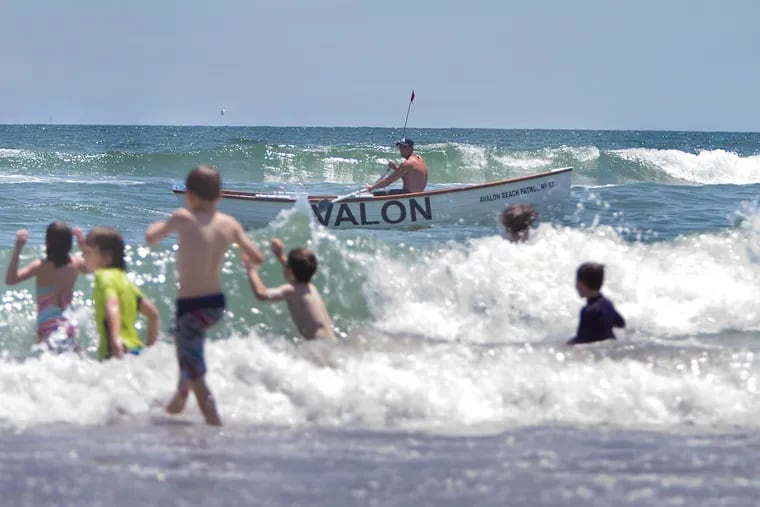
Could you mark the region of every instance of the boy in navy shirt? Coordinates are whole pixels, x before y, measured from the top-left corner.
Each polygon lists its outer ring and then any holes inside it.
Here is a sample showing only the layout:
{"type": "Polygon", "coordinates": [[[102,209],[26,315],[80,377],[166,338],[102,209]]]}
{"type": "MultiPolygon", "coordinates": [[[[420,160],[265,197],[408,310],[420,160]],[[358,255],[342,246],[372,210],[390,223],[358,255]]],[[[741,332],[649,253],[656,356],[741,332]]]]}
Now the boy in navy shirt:
{"type": "Polygon", "coordinates": [[[623,318],[616,310],[612,302],[603,296],[600,292],[604,277],[604,266],[597,263],[584,263],[577,269],[576,288],[580,296],[587,298],[587,305],[581,310],[579,323],[576,336],[568,341],[566,345],[572,345],[614,339],[613,327],[624,328],[626,323],[623,318]]]}

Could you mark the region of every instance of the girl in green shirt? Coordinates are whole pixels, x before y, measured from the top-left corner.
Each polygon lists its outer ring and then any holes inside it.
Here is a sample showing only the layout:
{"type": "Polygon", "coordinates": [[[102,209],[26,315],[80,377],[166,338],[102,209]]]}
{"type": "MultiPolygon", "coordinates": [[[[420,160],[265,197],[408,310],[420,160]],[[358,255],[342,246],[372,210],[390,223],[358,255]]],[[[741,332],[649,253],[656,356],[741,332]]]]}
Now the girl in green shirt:
{"type": "Polygon", "coordinates": [[[95,307],[95,316],[99,337],[98,355],[102,359],[113,357],[121,358],[125,353],[139,354],[145,345],[141,339],[135,326],[139,313],[148,319],[147,338],[147,346],[156,342],[159,316],[155,305],[143,295],[137,286],[128,278],[124,256],[124,242],[119,232],[113,228],[97,227],[88,233],[83,250],[83,255],[88,268],[95,274],[93,296],[95,307]]]}

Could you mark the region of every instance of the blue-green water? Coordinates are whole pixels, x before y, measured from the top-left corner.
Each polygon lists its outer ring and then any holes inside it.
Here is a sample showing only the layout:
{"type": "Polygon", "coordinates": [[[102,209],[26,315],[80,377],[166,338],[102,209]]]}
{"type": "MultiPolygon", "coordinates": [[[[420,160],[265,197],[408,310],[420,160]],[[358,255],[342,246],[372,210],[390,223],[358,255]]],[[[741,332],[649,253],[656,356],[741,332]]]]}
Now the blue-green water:
{"type": "MultiPolygon", "coordinates": [[[[524,491],[518,458],[511,476],[524,505],[637,503],[630,476],[648,468],[630,459],[644,447],[653,462],[661,458],[656,449],[678,434],[672,449],[689,461],[737,466],[728,449],[758,428],[758,347],[760,336],[760,221],[756,205],[760,182],[760,134],[728,133],[425,129],[406,132],[429,163],[431,185],[474,183],[573,166],[573,185],[569,199],[541,219],[528,244],[504,242],[497,225],[449,224],[416,231],[333,231],[322,229],[296,210],[249,234],[268,255],[262,274],[268,284],[282,283],[282,272],[267,251],[269,237],[282,237],[287,247],[309,245],[321,261],[316,283],[343,338],[332,348],[296,344],[285,306],[255,302],[236,254],[229,256],[223,275],[230,311],[212,333],[208,348],[209,380],[226,423],[242,432],[218,445],[245,471],[255,465],[235,461],[236,440],[255,427],[273,428],[277,436],[255,433],[287,455],[288,429],[296,428],[295,441],[309,437],[308,426],[331,429],[370,451],[365,477],[392,489],[400,484],[371,473],[388,443],[374,431],[419,431],[421,447],[475,470],[475,485],[504,494],[491,461],[462,464],[461,444],[497,449],[501,460],[530,427],[549,434],[524,491]],[[567,350],[562,344],[574,332],[582,302],[573,289],[576,266],[591,259],[607,265],[605,290],[629,323],[617,342],[567,350]],[[619,458],[607,457],[621,475],[610,475],[605,486],[581,475],[557,476],[554,464],[581,467],[594,454],[587,431],[599,437],[619,458]],[[538,498],[543,473],[552,475],[569,493],[538,498]],[[438,433],[471,435],[458,440],[437,439],[438,433]],[[684,432],[700,434],[697,446],[684,432]],[[507,435],[499,444],[490,439],[492,434],[507,435]]],[[[72,314],[79,322],[88,357],[42,355],[32,350],[35,312],[31,282],[1,289],[0,334],[0,420],[6,428],[30,428],[62,453],[50,424],[98,427],[94,434],[108,435],[107,426],[119,424],[146,436],[156,424],[167,431],[159,409],[176,382],[174,354],[167,331],[175,297],[172,241],[147,249],[143,238],[146,225],[165,216],[178,204],[170,189],[198,162],[218,165],[226,188],[260,191],[287,190],[341,194],[380,177],[388,160],[399,158],[393,143],[400,131],[365,128],[269,128],[106,126],[0,126],[0,263],[6,264],[18,228],[31,230],[22,263],[41,256],[45,225],[57,218],[84,229],[107,224],[121,229],[129,245],[130,268],[145,294],[156,302],[163,317],[160,343],[140,357],[100,363],[91,358],[95,337],[88,276],[79,279],[72,314]]],[[[670,463],[662,474],[672,482],[645,481],[655,500],[686,499],[704,506],[714,470],[707,466],[685,472],[670,463]],[[667,486],[694,478],[680,493],[667,486]]],[[[747,504],[759,491],[756,460],[735,475],[744,479],[735,504],[747,504]]],[[[327,447],[306,460],[314,466],[346,452],[328,433],[314,436],[327,447]]],[[[422,465],[418,480],[447,481],[443,468],[422,465]]],[[[179,438],[176,449],[159,449],[160,461],[195,447],[179,438]]],[[[416,504],[427,495],[411,493],[398,503],[416,504]]],[[[412,457],[403,453],[388,463],[408,463],[412,457]]],[[[194,406],[182,421],[200,420],[194,406]]],[[[145,467],[156,458],[142,455],[136,462],[145,467]]],[[[128,458],[115,467],[132,471],[128,458]]],[[[220,479],[234,484],[234,470],[220,479]]]]}

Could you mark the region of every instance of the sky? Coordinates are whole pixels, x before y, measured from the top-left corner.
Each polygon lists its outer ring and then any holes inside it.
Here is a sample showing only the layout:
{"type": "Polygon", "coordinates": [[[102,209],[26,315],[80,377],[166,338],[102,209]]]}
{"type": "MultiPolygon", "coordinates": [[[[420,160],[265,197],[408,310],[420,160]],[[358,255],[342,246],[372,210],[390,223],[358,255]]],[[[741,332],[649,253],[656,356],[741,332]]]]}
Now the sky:
{"type": "Polygon", "coordinates": [[[447,0],[131,0],[125,3],[97,0],[3,0],[0,23],[0,123],[325,126],[402,127],[413,88],[416,96],[408,119],[411,128],[517,128],[760,131],[760,67],[756,59],[760,44],[760,2],[753,0],[522,0],[451,1],[447,0]]]}

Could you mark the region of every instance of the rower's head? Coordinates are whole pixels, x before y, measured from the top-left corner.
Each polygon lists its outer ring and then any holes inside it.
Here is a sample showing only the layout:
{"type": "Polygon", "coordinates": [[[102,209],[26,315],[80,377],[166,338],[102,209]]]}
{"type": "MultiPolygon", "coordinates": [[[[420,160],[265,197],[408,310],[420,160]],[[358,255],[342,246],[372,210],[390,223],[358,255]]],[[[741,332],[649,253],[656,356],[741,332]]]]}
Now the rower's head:
{"type": "Polygon", "coordinates": [[[412,139],[407,138],[403,137],[395,143],[399,148],[401,156],[407,158],[413,153],[414,147],[414,143],[412,139]]]}
{"type": "Polygon", "coordinates": [[[287,269],[292,275],[295,280],[302,283],[309,283],[316,271],[318,266],[317,258],[311,250],[304,248],[296,248],[289,252],[287,260],[287,269]]]}
{"type": "Polygon", "coordinates": [[[186,190],[186,201],[190,209],[201,207],[213,206],[221,197],[221,178],[217,167],[206,165],[198,165],[187,175],[185,184],[186,190]]]}

